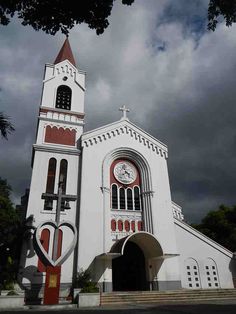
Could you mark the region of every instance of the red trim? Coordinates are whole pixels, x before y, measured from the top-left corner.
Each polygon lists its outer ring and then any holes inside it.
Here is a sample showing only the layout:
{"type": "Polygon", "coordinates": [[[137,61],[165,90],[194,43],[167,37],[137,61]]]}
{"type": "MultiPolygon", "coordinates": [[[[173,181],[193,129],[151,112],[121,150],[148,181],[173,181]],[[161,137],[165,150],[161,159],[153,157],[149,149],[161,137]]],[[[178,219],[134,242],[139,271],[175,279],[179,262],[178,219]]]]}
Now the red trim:
{"type": "Polygon", "coordinates": [[[125,223],[125,229],[128,233],[130,230],[130,225],[129,221],[126,220],[125,223]]]}
{"type": "Polygon", "coordinates": [[[63,61],[67,59],[68,60],[76,67],[76,63],[72,52],[70,44],[68,38],[66,38],[61,49],[60,50],[54,62],[54,64],[56,64],[63,61]]]}
{"type": "Polygon", "coordinates": [[[135,221],[131,221],[131,229],[134,233],[135,231],[135,221]]]}
{"type": "Polygon", "coordinates": [[[65,145],[75,146],[75,142],[76,132],[77,131],[68,129],[69,128],[64,129],[61,127],[58,129],[56,126],[52,127],[48,125],[46,128],[45,137],[45,142],[50,143],[60,144],[65,145]]]}
{"type": "Polygon", "coordinates": [[[113,218],[111,221],[111,229],[112,231],[116,231],[116,222],[113,218]]]}
{"type": "Polygon", "coordinates": [[[123,231],[123,223],[120,219],[118,222],[118,229],[119,231],[123,231]]]}
{"type": "Polygon", "coordinates": [[[138,221],[138,231],[142,231],[142,221],[138,221]]]}

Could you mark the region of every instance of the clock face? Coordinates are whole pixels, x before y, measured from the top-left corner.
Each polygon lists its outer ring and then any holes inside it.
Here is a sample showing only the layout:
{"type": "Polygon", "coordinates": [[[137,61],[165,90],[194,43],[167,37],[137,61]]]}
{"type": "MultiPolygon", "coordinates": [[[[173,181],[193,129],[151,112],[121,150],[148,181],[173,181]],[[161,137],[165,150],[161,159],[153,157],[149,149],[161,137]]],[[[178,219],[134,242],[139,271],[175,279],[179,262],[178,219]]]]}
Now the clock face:
{"type": "Polygon", "coordinates": [[[137,172],[133,165],[130,163],[126,161],[122,161],[117,163],[114,168],[114,175],[117,180],[118,181],[124,184],[129,184],[134,182],[137,176],[137,172]]]}

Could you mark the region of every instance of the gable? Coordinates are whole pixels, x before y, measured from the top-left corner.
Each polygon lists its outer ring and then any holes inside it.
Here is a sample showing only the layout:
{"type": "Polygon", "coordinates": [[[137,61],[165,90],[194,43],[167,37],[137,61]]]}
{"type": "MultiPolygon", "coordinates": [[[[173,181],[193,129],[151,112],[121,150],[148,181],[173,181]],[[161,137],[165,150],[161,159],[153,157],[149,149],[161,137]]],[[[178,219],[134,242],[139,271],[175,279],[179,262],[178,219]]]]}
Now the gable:
{"type": "Polygon", "coordinates": [[[233,253],[218,243],[208,237],[199,231],[195,229],[186,223],[178,219],[174,218],[174,222],[177,227],[183,230],[188,234],[196,238],[200,241],[208,245],[217,250],[223,254],[231,258],[233,253]]]}
{"type": "Polygon", "coordinates": [[[108,141],[115,137],[126,135],[128,135],[132,138],[139,142],[140,144],[145,146],[157,154],[166,158],[168,158],[168,151],[167,146],[131,122],[127,119],[122,119],[122,120],[115,122],[85,133],[82,136],[82,146],[87,147],[94,145],[98,145],[104,141],[108,141]]]}

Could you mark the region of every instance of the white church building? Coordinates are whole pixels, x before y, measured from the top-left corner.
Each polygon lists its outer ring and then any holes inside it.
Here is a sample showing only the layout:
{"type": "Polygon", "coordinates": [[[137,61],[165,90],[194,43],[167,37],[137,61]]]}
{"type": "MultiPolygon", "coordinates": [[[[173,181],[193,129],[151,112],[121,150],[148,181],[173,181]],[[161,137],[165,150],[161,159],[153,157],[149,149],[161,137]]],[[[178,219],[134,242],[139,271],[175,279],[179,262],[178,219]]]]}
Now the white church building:
{"type": "MultiPolygon", "coordinates": [[[[140,128],[128,119],[126,106],[120,107],[122,119],[84,133],[84,121],[85,73],[77,67],[67,38],[53,64],[46,64],[38,120],[36,142],[33,146],[32,175],[27,213],[34,227],[40,226],[39,234],[44,253],[47,257],[52,256],[55,226],[46,221],[55,221],[58,198],[51,197],[58,194],[59,178],[62,185],[62,200],[57,257],[68,255],[67,259],[59,266],[61,289],[71,287],[77,271],[89,269],[93,280],[98,283],[102,291],[120,291],[233,288],[235,274],[233,253],[228,250],[185,223],[181,207],[172,201],[168,172],[168,151],[167,146],[140,128]],[[76,246],[72,253],[67,251],[77,239],[76,246]],[[77,231],[67,226],[63,221],[70,221],[77,231]]],[[[47,280],[47,266],[39,258],[34,249],[32,238],[27,238],[24,244],[21,264],[20,277],[26,289],[38,291],[42,288],[47,280]]]]}

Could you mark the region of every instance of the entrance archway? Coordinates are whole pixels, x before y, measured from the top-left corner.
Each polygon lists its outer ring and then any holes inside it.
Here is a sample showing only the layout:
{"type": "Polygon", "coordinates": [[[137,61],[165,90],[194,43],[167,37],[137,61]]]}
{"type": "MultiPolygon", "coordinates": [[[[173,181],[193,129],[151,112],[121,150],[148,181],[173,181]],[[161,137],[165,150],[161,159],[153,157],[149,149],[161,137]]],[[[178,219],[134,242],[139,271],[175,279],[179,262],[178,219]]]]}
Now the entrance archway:
{"type": "MultiPolygon", "coordinates": [[[[109,253],[113,256],[112,265],[112,273],[113,291],[122,291],[147,290],[150,284],[153,280],[153,275],[150,273],[149,268],[152,267],[152,262],[163,255],[163,251],[157,239],[151,234],[147,232],[142,231],[140,232],[136,232],[117,241],[112,247],[109,253]],[[115,255],[119,255],[119,257],[115,257],[115,255]]],[[[159,270],[155,269],[154,272],[159,270]]]]}
{"type": "Polygon", "coordinates": [[[113,259],[112,264],[113,289],[113,291],[137,291],[146,290],[147,285],[146,282],[145,259],[144,255],[142,251],[138,245],[132,242],[128,241],[125,246],[123,255],[117,258],[113,259]]]}

